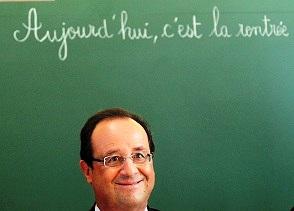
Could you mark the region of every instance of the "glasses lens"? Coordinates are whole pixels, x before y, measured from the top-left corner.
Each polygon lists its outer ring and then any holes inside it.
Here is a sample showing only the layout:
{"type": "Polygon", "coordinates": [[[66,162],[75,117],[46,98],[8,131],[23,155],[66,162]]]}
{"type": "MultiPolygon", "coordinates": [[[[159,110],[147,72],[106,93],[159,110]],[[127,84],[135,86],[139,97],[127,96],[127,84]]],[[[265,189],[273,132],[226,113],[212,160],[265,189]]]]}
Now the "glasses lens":
{"type": "Polygon", "coordinates": [[[134,163],[140,163],[138,164],[143,163],[144,163],[148,157],[149,156],[142,154],[144,153],[136,153],[131,156],[134,163]]]}
{"type": "Polygon", "coordinates": [[[115,155],[113,156],[109,156],[104,158],[104,163],[106,166],[110,166],[111,167],[121,165],[124,159],[124,158],[120,156],[115,155]]]}

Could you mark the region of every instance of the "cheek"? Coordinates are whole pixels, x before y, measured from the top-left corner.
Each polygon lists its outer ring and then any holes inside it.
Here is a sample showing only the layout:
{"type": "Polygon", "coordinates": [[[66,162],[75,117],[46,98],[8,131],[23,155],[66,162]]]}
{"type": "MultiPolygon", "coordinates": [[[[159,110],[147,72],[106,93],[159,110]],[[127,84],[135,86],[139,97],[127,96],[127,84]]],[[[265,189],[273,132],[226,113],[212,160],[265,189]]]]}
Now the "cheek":
{"type": "Polygon", "coordinates": [[[100,169],[93,174],[93,179],[97,180],[95,181],[100,181],[100,183],[104,183],[106,182],[108,183],[106,184],[111,183],[112,179],[113,181],[114,179],[118,173],[118,171],[114,169],[110,169],[111,168],[107,169],[100,169]]]}
{"type": "Polygon", "coordinates": [[[140,172],[145,176],[148,181],[148,182],[153,183],[154,183],[155,178],[155,174],[154,170],[153,165],[150,165],[150,166],[143,168],[140,169],[140,172]]]}

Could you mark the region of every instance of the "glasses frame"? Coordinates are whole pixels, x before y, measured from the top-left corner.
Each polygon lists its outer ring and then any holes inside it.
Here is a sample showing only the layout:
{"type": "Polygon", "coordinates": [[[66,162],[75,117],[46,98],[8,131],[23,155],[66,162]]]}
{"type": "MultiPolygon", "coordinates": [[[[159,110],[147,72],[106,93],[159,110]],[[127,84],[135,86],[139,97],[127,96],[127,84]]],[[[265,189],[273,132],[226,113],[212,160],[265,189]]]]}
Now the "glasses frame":
{"type": "Polygon", "coordinates": [[[145,153],[147,154],[142,153],[145,157],[144,156],[145,160],[141,163],[138,163],[134,162],[133,157],[136,153],[132,154],[131,155],[126,157],[114,154],[115,155],[112,155],[106,156],[101,159],[97,158],[92,158],[92,161],[100,163],[104,163],[102,164],[106,167],[115,167],[122,166],[126,160],[127,158],[131,159],[134,164],[145,164],[147,160],[150,162],[151,162],[152,158],[153,160],[154,154],[152,153],[145,153]],[[117,156],[121,158],[123,160],[119,162],[121,163],[120,164],[112,166],[107,165],[106,162],[107,158],[113,157],[116,156],[117,156]]]}

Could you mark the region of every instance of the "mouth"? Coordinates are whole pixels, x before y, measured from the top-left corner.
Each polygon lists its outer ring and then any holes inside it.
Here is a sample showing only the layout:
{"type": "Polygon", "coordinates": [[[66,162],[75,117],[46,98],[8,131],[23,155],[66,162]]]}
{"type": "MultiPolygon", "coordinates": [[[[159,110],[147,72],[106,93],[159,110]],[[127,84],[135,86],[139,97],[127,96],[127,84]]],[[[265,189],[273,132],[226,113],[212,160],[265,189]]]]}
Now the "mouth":
{"type": "Polygon", "coordinates": [[[120,181],[115,183],[116,185],[125,186],[123,187],[128,187],[135,186],[141,183],[142,181],[143,183],[143,179],[136,181],[120,181]]]}

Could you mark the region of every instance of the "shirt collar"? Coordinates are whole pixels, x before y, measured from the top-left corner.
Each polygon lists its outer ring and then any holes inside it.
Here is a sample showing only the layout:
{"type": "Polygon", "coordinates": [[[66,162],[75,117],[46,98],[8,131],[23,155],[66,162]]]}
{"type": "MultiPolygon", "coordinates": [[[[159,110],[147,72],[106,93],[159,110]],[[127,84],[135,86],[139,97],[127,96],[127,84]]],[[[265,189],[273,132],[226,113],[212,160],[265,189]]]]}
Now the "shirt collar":
{"type": "MultiPolygon", "coordinates": [[[[97,205],[96,203],[95,207],[95,211],[100,211],[100,210],[97,205]]],[[[148,211],[147,206],[144,211],[148,211]]]]}

